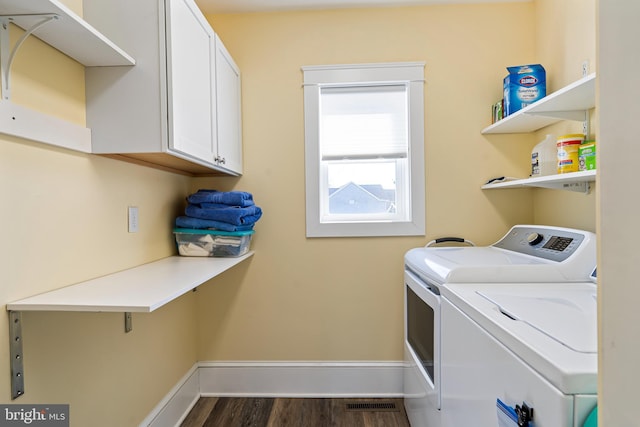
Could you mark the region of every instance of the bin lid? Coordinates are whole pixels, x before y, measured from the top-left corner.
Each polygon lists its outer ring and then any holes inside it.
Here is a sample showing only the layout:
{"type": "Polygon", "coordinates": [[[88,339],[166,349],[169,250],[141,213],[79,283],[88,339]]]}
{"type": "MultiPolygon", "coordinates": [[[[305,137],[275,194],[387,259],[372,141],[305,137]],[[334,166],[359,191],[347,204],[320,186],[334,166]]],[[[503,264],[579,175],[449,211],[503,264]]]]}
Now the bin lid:
{"type": "Polygon", "coordinates": [[[253,230],[231,231],[226,231],[214,229],[200,229],[178,228],[174,228],[173,233],[176,234],[190,234],[211,235],[234,236],[244,236],[253,234],[256,232],[253,230]]]}

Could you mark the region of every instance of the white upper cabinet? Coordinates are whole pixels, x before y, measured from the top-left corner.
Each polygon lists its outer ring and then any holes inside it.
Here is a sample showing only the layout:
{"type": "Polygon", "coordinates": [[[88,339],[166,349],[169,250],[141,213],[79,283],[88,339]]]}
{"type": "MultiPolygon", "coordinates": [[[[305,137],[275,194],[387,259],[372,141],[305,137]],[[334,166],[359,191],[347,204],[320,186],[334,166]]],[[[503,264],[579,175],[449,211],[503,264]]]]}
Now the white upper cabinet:
{"type": "Polygon", "coordinates": [[[209,162],[214,161],[215,155],[216,122],[215,117],[215,78],[215,36],[206,21],[188,0],[167,0],[167,50],[168,76],[167,81],[169,124],[169,147],[177,152],[209,162]]]}
{"type": "Polygon", "coordinates": [[[216,70],[217,130],[217,150],[218,156],[217,161],[220,167],[240,173],[242,172],[242,143],[241,102],[241,90],[240,71],[220,39],[216,36],[215,52],[216,70]]]}
{"type": "Polygon", "coordinates": [[[226,174],[240,175],[242,162],[222,164],[218,159],[226,157],[219,150],[219,136],[226,138],[221,144],[238,145],[232,149],[242,151],[239,130],[220,136],[218,126],[222,119],[218,115],[219,110],[240,109],[239,89],[236,97],[227,101],[218,100],[216,76],[218,72],[216,61],[217,53],[215,34],[193,0],[88,0],[84,2],[84,14],[98,28],[113,34],[115,39],[137,59],[136,67],[104,67],[88,69],[86,73],[87,123],[92,130],[92,152],[128,161],[172,171],[194,175],[226,174]]]}

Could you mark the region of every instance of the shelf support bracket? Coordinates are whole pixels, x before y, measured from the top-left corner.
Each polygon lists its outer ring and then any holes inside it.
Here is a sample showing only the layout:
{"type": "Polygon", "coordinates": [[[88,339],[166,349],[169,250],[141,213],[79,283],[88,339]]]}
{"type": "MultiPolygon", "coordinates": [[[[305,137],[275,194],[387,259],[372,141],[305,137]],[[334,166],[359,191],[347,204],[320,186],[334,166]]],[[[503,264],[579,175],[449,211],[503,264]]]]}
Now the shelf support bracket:
{"type": "Polygon", "coordinates": [[[130,312],[126,312],[124,313],[125,333],[128,333],[132,331],[132,313],[130,312]]]}
{"type": "Polygon", "coordinates": [[[12,399],[16,399],[24,394],[24,367],[22,345],[22,327],[21,312],[17,311],[9,311],[9,337],[10,341],[9,345],[10,353],[11,381],[11,387],[12,399]]]}
{"type": "Polygon", "coordinates": [[[17,52],[26,39],[39,28],[53,20],[59,19],[59,15],[55,14],[34,14],[32,15],[4,15],[0,16],[0,72],[2,83],[2,97],[5,101],[10,99],[10,73],[14,58],[17,52]],[[9,38],[9,24],[17,17],[23,16],[28,16],[42,19],[26,30],[22,36],[16,41],[15,45],[11,49],[9,38]]]}
{"type": "MultiPolygon", "coordinates": [[[[25,393],[24,386],[24,363],[22,325],[22,317],[20,311],[8,311],[9,321],[9,339],[11,386],[11,392],[12,400],[19,398],[25,393]]],[[[132,312],[124,312],[125,324],[125,333],[132,332],[132,312]]]]}
{"type": "Polygon", "coordinates": [[[591,132],[590,125],[590,118],[589,111],[584,111],[584,121],[582,122],[583,126],[583,134],[585,135],[585,139],[589,139],[590,137],[590,130],[591,132]]]}
{"type": "Polygon", "coordinates": [[[589,183],[585,182],[570,182],[566,183],[542,183],[528,186],[559,190],[562,190],[588,194],[590,193],[590,187],[589,183]]]}

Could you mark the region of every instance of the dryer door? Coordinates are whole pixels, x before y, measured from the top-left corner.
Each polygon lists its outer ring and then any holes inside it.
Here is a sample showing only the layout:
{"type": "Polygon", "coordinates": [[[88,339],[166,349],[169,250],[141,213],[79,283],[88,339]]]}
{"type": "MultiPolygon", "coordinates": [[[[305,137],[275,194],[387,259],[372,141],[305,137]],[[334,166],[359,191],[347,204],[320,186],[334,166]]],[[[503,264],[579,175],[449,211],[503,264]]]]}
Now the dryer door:
{"type": "Polygon", "coordinates": [[[408,362],[414,367],[415,375],[419,375],[428,386],[427,395],[435,408],[440,409],[440,297],[437,293],[437,288],[431,287],[408,271],[405,274],[405,344],[408,354],[408,362]]]}

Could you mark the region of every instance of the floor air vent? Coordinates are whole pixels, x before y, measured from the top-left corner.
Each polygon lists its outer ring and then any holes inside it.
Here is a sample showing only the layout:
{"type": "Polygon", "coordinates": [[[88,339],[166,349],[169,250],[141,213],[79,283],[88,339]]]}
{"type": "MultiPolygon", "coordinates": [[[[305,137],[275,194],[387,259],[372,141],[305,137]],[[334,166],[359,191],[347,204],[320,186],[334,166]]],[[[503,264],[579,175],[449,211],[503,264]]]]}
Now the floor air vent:
{"type": "Polygon", "coordinates": [[[358,403],[346,403],[346,411],[368,411],[372,412],[379,411],[399,411],[399,409],[394,402],[362,402],[358,403]]]}

